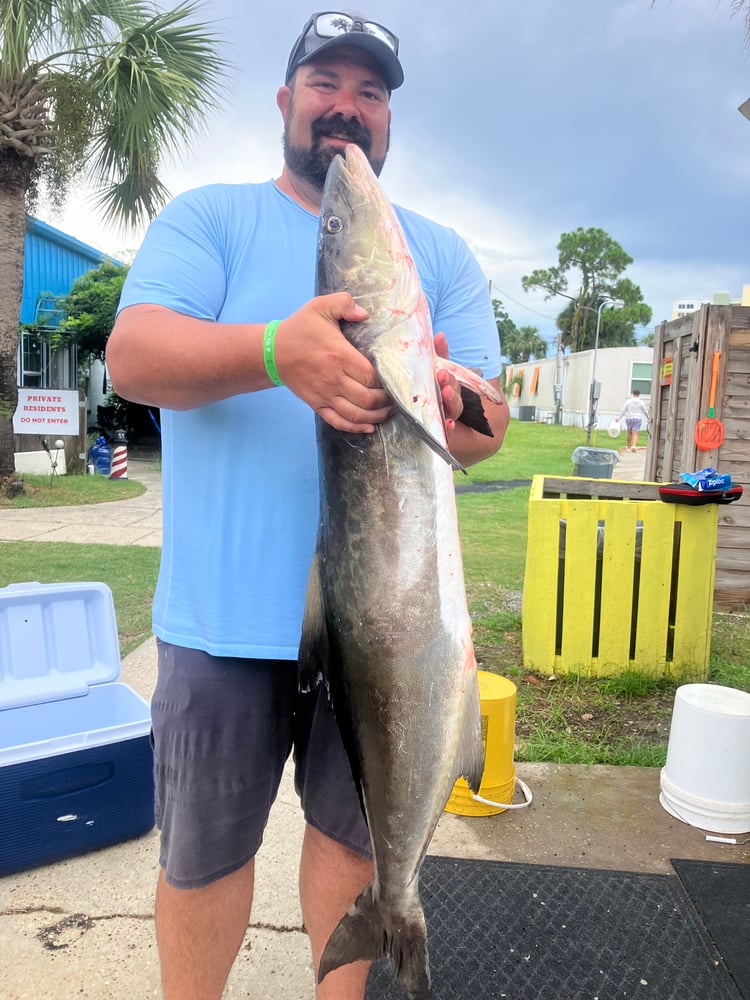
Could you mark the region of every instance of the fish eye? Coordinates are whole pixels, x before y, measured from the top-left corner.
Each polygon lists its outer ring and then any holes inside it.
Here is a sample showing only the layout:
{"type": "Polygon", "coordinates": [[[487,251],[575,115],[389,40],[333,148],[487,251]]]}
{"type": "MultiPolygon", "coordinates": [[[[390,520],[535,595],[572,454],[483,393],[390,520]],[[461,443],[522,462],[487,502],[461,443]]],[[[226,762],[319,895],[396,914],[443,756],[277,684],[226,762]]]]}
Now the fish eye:
{"type": "Polygon", "coordinates": [[[333,215],[326,220],[326,228],[329,233],[334,234],[338,234],[343,228],[342,220],[338,217],[333,215]]]}

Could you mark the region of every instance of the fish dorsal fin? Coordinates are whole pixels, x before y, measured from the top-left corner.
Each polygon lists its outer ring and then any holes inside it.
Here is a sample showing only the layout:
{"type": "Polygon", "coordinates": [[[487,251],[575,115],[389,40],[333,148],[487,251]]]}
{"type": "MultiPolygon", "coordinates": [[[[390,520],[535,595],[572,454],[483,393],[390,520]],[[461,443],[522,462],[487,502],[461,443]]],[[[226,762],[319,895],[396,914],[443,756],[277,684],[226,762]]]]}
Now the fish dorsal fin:
{"type": "Polygon", "coordinates": [[[463,776],[472,791],[478,794],[484,769],[485,757],[482,735],[481,706],[478,681],[474,670],[466,678],[463,697],[462,716],[462,727],[460,735],[456,767],[456,777],[463,776]]]}

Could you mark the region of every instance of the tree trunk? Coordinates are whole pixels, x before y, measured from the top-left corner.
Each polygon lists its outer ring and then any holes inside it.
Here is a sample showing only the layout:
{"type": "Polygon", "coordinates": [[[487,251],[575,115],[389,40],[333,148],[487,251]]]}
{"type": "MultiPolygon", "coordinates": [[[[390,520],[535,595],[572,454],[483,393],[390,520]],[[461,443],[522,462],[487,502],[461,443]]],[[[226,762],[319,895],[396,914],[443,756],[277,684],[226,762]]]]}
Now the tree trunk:
{"type": "Polygon", "coordinates": [[[13,421],[18,399],[18,355],[20,315],[23,289],[26,220],[25,199],[34,162],[6,148],[0,151],[0,276],[0,402],[0,478],[12,475],[15,471],[13,421]]]}

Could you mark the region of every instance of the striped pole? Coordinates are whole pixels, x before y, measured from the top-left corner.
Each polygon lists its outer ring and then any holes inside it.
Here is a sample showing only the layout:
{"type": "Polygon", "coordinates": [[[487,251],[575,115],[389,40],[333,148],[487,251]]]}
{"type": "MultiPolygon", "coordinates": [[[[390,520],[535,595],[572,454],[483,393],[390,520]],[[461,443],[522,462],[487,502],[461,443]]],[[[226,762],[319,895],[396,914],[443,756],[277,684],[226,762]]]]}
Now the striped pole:
{"type": "Polygon", "coordinates": [[[114,447],[109,478],[118,479],[128,479],[127,466],[127,443],[117,443],[114,447]]]}

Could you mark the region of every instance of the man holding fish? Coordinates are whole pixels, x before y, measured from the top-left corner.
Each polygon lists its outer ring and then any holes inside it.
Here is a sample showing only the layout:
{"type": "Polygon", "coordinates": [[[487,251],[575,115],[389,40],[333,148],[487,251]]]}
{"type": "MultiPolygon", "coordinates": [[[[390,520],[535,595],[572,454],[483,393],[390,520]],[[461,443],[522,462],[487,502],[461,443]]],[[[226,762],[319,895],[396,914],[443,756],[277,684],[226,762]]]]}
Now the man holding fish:
{"type": "MultiPolygon", "coordinates": [[[[288,754],[294,749],[297,787],[306,821],[300,869],[300,897],[316,970],[332,931],[373,874],[369,832],[325,687],[299,693],[296,663],[319,512],[315,414],[336,432],[375,439],[399,406],[370,361],[342,335],[341,324],[366,324],[369,315],[346,290],[314,296],[320,205],[330,162],[350,144],[360,147],[378,174],[390,146],[390,93],[404,82],[395,34],[356,11],[318,13],[309,19],[292,50],[277,100],[284,122],[284,165],[279,179],[264,184],[214,185],[177,197],[152,224],[131,269],[108,347],[108,365],[119,395],[162,408],[164,541],[153,628],[159,641],[159,675],[152,705],[157,813],[162,852],[155,918],[166,1000],[219,1000],[248,923],[253,894],[254,860],[288,754]]],[[[410,212],[397,211],[429,306],[437,353],[483,373],[497,388],[500,369],[499,343],[485,278],[464,243],[452,232],[410,212]]],[[[503,402],[484,402],[491,437],[465,424],[459,381],[448,363],[435,369],[447,428],[446,451],[465,466],[493,454],[502,441],[509,414],[503,402]]],[[[356,961],[331,970],[317,986],[317,1000],[356,1000],[363,997],[369,961],[356,961]]]]}

